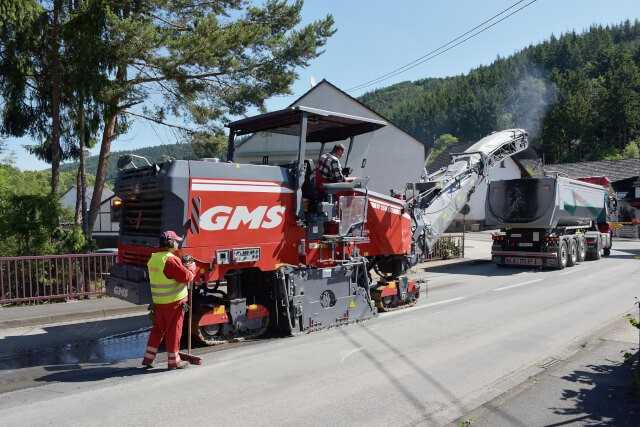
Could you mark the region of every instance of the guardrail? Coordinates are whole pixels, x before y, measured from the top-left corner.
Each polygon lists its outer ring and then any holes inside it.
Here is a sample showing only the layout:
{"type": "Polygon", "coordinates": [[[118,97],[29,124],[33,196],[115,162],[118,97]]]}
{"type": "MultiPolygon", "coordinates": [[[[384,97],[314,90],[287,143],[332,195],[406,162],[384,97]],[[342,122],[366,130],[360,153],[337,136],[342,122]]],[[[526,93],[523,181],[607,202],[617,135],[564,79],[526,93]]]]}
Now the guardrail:
{"type": "MultiPolygon", "coordinates": [[[[93,254],[77,254],[38,256],[10,257],[0,257],[0,305],[25,304],[44,302],[65,301],[99,295],[103,295],[105,291],[104,286],[106,276],[116,259],[116,254],[93,254]]],[[[464,234],[447,234],[438,239],[428,260],[438,260],[464,257],[464,234]]]]}
{"type": "Polygon", "coordinates": [[[104,279],[117,258],[115,254],[92,254],[78,254],[12,257],[0,257],[0,304],[4,305],[37,303],[44,301],[66,301],[104,294],[104,279]]]}
{"type": "Polygon", "coordinates": [[[445,234],[438,239],[434,245],[433,251],[427,259],[428,260],[443,260],[464,257],[464,245],[465,237],[464,233],[457,234],[445,234]]]}

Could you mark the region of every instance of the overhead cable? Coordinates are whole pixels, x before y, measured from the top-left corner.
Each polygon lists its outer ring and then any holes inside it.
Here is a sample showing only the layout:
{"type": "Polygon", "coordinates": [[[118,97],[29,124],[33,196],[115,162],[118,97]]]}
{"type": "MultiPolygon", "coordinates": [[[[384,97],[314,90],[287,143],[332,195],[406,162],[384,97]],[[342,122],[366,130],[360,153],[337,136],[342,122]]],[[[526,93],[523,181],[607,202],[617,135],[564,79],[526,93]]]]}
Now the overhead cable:
{"type": "Polygon", "coordinates": [[[358,91],[403,73],[420,65],[460,45],[486,31],[533,4],[539,0],[530,0],[525,4],[505,15],[504,14],[527,0],[520,0],[469,30],[463,33],[446,43],[428,52],[422,56],[406,64],[376,78],[347,89],[347,92],[358,91]],[[499,16],[501,18],[496,20],[499,16]]]}

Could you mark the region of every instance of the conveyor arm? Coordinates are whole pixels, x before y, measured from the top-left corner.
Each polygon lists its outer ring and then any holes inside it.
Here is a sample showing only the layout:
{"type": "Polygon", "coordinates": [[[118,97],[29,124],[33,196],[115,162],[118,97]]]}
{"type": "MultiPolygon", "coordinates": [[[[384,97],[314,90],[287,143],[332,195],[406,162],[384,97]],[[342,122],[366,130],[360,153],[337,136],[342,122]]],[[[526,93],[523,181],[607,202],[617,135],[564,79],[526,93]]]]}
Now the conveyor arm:
{"type": "Polygon", "coordinates": [[[451,155],[451,164],[427,176],[424,182],[409,185],[410,191],[414,191],[408,202],[408,208],[413,220],[413,237],[415,258],[416,262],[422,259],[432,250],[436,240],[444,233],[454,219],[455,215],[462,210],[479,184],[486,178],[487,169],[499,163],[505,159],[525,150],[528,146],[527,131],[520,129],[512,129],[493,133],[477,142],[464,152],[451,155]]]}

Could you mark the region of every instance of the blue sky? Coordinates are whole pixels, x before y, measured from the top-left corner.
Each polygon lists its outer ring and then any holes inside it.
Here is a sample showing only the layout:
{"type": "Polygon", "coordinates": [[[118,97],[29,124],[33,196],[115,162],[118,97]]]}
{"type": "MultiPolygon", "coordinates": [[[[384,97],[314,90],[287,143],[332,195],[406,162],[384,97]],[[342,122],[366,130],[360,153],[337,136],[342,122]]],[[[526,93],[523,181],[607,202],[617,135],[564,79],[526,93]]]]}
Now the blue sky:
{"type": "MultiPolygon", "coordinates": [[[[334,16],[337,33],[329,40],[324,54],[310,64],[309,68],[300,70],[300,76],[293,88],[293,96],[269,99],[267,105],[271,110],[285,107],[297,97],[309,89],[312,78],[318,81],[325,78],[343,89],[348,89],[382,75],[415,59],[466,31],[513,3],[517,0],[459,0],[455,1],[431,0],[306,0],[303,11],[303,22],[309,22],[330,13],[334,16]]],[[[552,34],[557,35],[570,30],[582,31],[591,25],[618,23],[626,19],[640,18],[640,2],[636,0],[538,0],[537,2],[477,37],[442,55],[405,73],[367,89],[373,89],[402,81],[462,74],[479,65],[491,63],[497,56],[507,56],[529,45],[545,40],[552,34]]],[[[112,144],[112,149],[116,151],[177,142],[175,134],[162,126],[139,120],[131,128],[128,134],[121,137],[112,144]]],[[[33,144],[33,140],[24,139],[7,141],[8,149],[15,152],[17,166],[22,169],[42,169],[48,166],[26,152],[20,145],[33,144]]],[[[354,96],[362,95],[361,91],[350,93],[354,96]]]]}

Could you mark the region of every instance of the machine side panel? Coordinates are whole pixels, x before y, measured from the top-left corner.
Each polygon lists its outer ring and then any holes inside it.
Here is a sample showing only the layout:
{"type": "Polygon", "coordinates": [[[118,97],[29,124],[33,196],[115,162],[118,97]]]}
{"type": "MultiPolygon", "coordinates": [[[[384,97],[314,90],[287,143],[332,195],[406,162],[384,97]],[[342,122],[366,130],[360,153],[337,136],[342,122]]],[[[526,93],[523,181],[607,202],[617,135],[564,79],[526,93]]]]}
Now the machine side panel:
{"type": "MultiPolygon", "coordinates": [[[[172,162],[168,170],[162,169],[160,178],[161,187],[165,192],[162,203],[162,212],[174,212],[174,215],[162,215],[161,220],[161,230],[173,230],[182,235],[184,222],[188,215],[189,205],[187,201],[189,190],[189,162],[185,161],[179,161],[177,162],[172,162]]],[[[188,235],[186,240],[184,245],[188,245],[188,235]]]]}
{"type": "Polygon", "coordinates": [[[394,254],[399,255],[408,254],[411,249],[411,218],[405,211],[405,205],[403,201],[386,196],[377,193],[369,192],[369,196],[366,227],[369,234],[369,243],[362,244],[361,248],[365,256],[388,255],[394,254]]]}
{"type": "Polygon", "coordinates": [[[206,263],[213,261],[215,266],[211,280],[222,277],[224,271],[234,268],[256,267],[264,271],[276,270],[278,264],[284,263],[297,264],[297,244],[302,232],[296,224],[294,208],[294,191],[282,183],[272,181],[199,178],[193,177],[190,181],[190,199],[198,198],[200,203],[200,212],[198,220],[198,232],[190,236],[188,250],[196,259],[206,263]],[[234,259],[233,250],[259,248],[259,261],[241,261],[234,259]],[[218,256],[219,251],[229,251],[221,260],[218,256]]]}
{"type": "Polygon", "coordinates": [[[260,180],[286,183],[290,182],[286,169],[276,166],[245,164],[235,163],[200,161],[189,161],[189,165],[191,177],[204,178],[213,178],[220,179],[227,178],[245,180],[260,180]]]}

